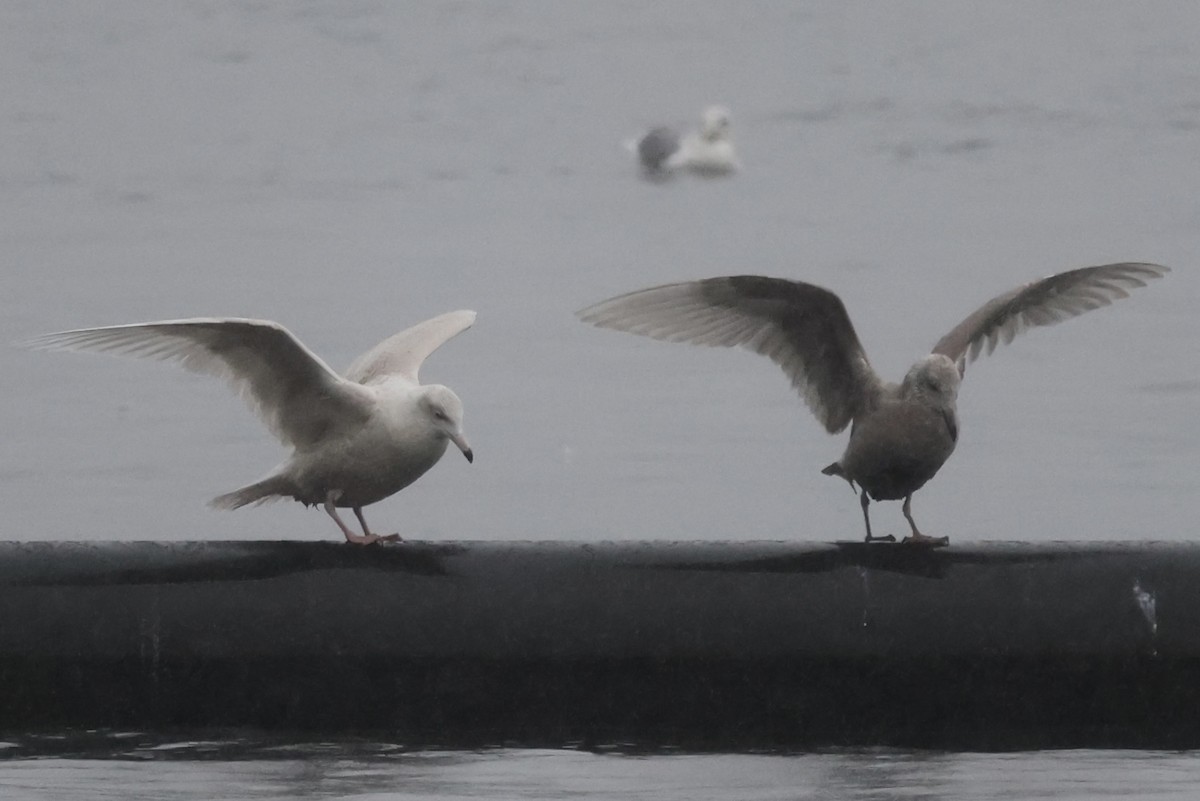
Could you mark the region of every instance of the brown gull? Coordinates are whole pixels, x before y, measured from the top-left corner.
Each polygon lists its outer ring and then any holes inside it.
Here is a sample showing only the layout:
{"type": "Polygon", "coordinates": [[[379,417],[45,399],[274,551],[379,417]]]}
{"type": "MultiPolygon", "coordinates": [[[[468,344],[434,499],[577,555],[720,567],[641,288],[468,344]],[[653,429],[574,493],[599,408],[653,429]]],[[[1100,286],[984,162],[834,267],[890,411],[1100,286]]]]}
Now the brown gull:
{"type": "Polygon", "coordinates": [[[272,321],[234,318],[200,318],[82,329],[44,335],[27,344],[44,349],[101,351],[173,361],[190,370],[223,378],[243,397],[275,436],[294,449],[292,455],[260,480],[212,500],[213,507],[231,509],[290,496],[308,506],[321,504],[351,544],[400,539],[398,534],[383,536],[371,533],[361,508],[394,494],[419,478],[439,460],[452,441],[471,462],[474,455],[462,431],[463,406],[455,393],[443,385],[419,385],[418,370],[425,359],[443,343],[473,325],[474,311],[455,311],[435,317],[388,338],[355,360],[341,377],[282,326],[272,321]],[[355,534],[338,516],[337,507],[353,509],[364,534],[355,534]]]}
{"type": "Polygon", "coordinates": [[[1120,263],[1069,270],[1019,287],[991,299],[939,340],[930,354],[915,362],[900,384],[883,381],[872,368],[841,300],[828,290],[803,282],[756,276],[718,277],[649,288],[605,300],[578,312],[583,322],[667,341],[729,347],[740,346],[766,356],[780,366],[828,433],[837,433],[851,425],[850,438],[843,456],[821,472],[845,478],[860,495],[868,542],[895,538],[872,536],[868,511],[869,500],[903,500],[903,513],[913,532],[906,541],[944,545],[949,540],[922,535],[911,517],[911,496],[934,476],[954,450],[959,430],[955,399],[968,362],[1029,328],[1051,325],[1128,296],[1128,291],[1170,271],[1167,267],[1144,263],[1120,263]]]}

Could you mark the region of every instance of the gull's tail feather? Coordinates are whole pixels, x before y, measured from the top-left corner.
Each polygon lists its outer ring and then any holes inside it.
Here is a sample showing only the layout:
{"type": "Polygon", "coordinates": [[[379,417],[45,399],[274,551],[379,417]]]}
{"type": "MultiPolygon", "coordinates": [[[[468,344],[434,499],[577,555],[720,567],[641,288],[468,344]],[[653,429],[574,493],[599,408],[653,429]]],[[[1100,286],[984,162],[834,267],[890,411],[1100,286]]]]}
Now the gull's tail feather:
{"type": "Polygon", "coordinates": [[[848,476],[839,461],[833,463],[822,469],[822,474],[840,477],[847,481],[854,492],[857,493],[858,489],[854,480],[848,476]]]}
{"type": "Polygon", "coordinates": [[[287,480],[279,476],[271,476],[244,487],[216,497],[208,503],[213,508],[233,510],[251,504],[256,505],[277,500],[283,497],[292,495],[292,488],[287,480]]]}

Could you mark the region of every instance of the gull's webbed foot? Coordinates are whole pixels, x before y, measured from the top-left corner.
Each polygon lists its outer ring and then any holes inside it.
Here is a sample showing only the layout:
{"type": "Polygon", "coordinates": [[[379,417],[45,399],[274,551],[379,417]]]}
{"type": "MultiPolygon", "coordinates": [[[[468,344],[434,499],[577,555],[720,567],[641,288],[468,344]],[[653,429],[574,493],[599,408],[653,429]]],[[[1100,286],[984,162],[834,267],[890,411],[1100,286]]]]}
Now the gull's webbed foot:
{"type": "Polygon", "coordinates": [[[396,542],[401,541],[399,534],[382,535],[372,534],[366,535],[354,535],[354,539],[347,538],[348,542],[359,545],[369,545],[381,542],[396,542]]]}
{"type": "Polygon", "coordinates": [[[915,532],[902,540],[902,544],[928,547],[945,547],[949,545],[949,540],[947,536],[939,537],[933,537],[922,534],[918,532],[915,532]]]}
{"type": "Polygon", "coordinates": [[[931,537],[920,533],[911,514],[911,501],[912,497],[911,493],[905,497],[902,509],[903,514],[910,526],[912,534],[903,540],[903,544],[918,545],[928,547],[944,547],[949,545],[949,537],[931,537]]]}
{"type": "Polygon", "coordinates": [[[386,535],[376,535],[371,532],[365,520],[361,507],[353,507],[353,511],[361,526],[364,534],[367,540],[361,544],[370,544],[374,542],[384,541],[389,542],[397,542],[402,541],[401,536],[397,533],[386,535]]]}

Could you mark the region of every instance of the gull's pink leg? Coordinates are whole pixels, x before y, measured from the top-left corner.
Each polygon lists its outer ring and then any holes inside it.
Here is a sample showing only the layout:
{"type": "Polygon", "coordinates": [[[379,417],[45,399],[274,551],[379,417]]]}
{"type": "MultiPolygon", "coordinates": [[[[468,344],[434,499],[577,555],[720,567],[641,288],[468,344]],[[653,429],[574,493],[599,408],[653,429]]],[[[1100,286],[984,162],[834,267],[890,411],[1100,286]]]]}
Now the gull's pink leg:
{"type": "Polygon", "coordinates": [[[902,510],[911,528],[912,532],[910,537],[905,538],[904,543],[921,544],[931,546],[947,546],[949,541],[947,537],[931,537],[920,533],[911,515],[910,507],[912,495],[908,494],[905,499],[902,510]]]}
{"type": "Polygon", "coordinates": [[[380,538],[375,535],[362,536],[353,532],[348,528],[337,514],[334,503],[342,494],[340,490],[332,490],[327,493],[324,509],[339,527],[344,535],[348,543],[360,545],[367,545],[375,542],[380,538]]]}
{"type": "Polygon", "coordinates": [[[371,533],[363,515],[361,507],[353,507],[353,510],[362,528],[364,534],[368,537],[374,537],[378,540],[387,541],[401,541],[401,536],[397,533],[386,535],[375,535],[371,533]]]}

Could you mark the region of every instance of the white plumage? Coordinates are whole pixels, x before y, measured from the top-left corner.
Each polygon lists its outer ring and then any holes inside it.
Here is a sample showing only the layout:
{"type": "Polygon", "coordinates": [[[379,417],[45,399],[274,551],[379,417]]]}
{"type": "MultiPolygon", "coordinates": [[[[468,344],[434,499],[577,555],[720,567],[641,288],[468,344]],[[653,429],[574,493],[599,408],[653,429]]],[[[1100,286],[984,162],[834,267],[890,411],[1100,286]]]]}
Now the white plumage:
{"type": "Polygon", "coordinates": [[[45,335],[28,342],[33,347],[57,350],[90,350],[177,362],[189,370],[224,378],[281,441],[294,449],[290,457],[259,481],[212,500],[215,507],[233,508],[283,497],[323,506],[350,542],[361,544],[400,537],[371,534],[361,508],[389,496],[416,480],[438,461],[451,441],[472,461],[473,455],[462,430],[462,403],[452,391],[441,385],[419,385],[418,370],[425,359],[443,343],[473,325],[474,311],[457,311],[438,316],[392,336],[359,357],[341,377],[282,326],[272,321],[234,318],[201,318],[82,329],[45,335]],[[354,534],[337,515],[337,508],[353,508],[364,534],[354,534]]]}

